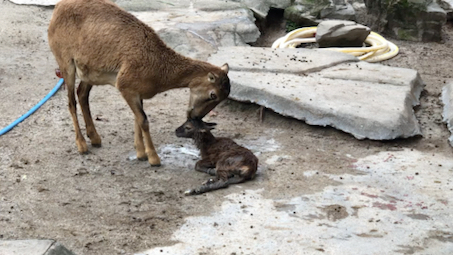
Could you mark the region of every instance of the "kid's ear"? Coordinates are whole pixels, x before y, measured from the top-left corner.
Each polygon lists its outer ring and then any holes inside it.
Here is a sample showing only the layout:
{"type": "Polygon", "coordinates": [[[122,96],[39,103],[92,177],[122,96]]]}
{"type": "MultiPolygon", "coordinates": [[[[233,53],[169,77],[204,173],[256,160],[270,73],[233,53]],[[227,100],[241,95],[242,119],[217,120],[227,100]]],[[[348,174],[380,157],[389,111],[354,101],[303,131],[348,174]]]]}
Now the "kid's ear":
{"type": "Polygon", "coordinates": [[[225,64],[221,66],[221,70],[222,70],[226,73],[228,73],[229,69],[229,66],[226,62],[225,64]]]}
{"type": "Polygon", "coordinates": [[[217,124],[218,123],[210,122],[203,122],[203,128],[208,129],[206,130],[210,130],[214,129],[217,124]]]}

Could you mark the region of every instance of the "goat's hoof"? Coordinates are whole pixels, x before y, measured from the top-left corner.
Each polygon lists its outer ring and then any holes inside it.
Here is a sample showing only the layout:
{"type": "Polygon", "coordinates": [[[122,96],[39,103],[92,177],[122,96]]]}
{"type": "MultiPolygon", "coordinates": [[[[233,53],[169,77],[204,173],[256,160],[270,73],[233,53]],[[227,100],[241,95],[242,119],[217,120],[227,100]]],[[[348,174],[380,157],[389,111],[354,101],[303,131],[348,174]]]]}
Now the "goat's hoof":
{"type": "Polygon", "coordinates": [[[137,159],[141,161],[145,161],[148,160],[148,157],[146,153],[137,153],[137,159]]]}
{"type": "Polygon", "coordinates": [[[142,161],[146,161],[148,159],[147,156],[143,156],[145,157],[137,157],[138,160],[142,161]]]}
{"type": "Polygon", "coordinates": [[[185,197],[186,196],[194,195],[193,194],[193,190],[191,189],[187,190],[184,192],[185,197]]]}
{"type": "Polygon", "coordinates": [[[91,143],[92,146],[96,148],[99,148],[103,145],[100,143],[91,143]]]}
{"type": "Polygon", "coordinates": [[[161,166],[161,162],[159,157],[148,157],[148,161],[151,166],[153,167],[157,167],[161,166]]]}
{"type": "Polygon", "coordinates": [[[78,143],[77,146],[79,154],[87,154],[88,152],[88,147],[86,143],[78,143]]]}

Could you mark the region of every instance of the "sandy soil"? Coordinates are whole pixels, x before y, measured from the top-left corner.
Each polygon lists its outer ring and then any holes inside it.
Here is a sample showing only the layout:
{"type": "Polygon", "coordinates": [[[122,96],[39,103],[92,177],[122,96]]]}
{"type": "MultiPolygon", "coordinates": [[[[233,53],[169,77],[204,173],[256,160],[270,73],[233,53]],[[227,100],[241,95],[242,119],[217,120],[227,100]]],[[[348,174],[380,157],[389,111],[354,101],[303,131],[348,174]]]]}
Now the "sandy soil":
{"type": "MultiPolygon", "coordinates": [[[[184,121],[188,93],[186,89],[170,91],[145,102],[145,110],[149,116],[154,141],[162,157],[163,167],[153,168],[146,162],[128,159],[133,153],[133,115],[117,91],[111,86],[95,87],[92,93],[91,104],[96,126],[103,139],[102,148],[91,148],[88,155],[79,155],[75,146],[72,122],[67,109],[66,91],[62,89],[36,113],[0,139],[0,239],[48,238],[58,240],[77,254],[128,254],[156,246],[170,245],[169,237],[184,221],[187,216],[209,214],[225,195],[247,189],[264,188],[263,196],[281,198],[318,191],[334,182],[324,176],[305,178],[302,172],[317,169],[327,173],[352,173],[352,159],[382,151],[409,148],[448,155],[453,152],[447,142],[449,133],[441,120],[442,103],[439,98],[441,89],[451,76],[453,27],[447,23],[443,43],[419,43],[395,41],[402,53],[385,65],[417,69],[426,83],[426,91],[422,94],[421,105],[415,109],[425,137],[391,141],[360,141],[347,134],[332,128],[314,127],[293,119],[284,118],[266,109],[263,123],[259,121],[259,106],[226,101],[216,108],[217,116],[209,116],[205,119],[219,123],[215,135],[232,137],[258,154],[261,164],[258,177],[252,182],[196,197],[184,197],[182,192],[204,181],[208,177],[192,170],[195,160],[194,156],[182,152],[181,147],[193,148],[191,141],[175,137],[173,130],[184,121]]],[[[16,6],[5,0],[0,1],[0,127],[4,127],[24,113],[45,96],[58,81],[54,74],[56,64],[48,47],[46,29],[53,9],[33,6],[16,6]]]]}

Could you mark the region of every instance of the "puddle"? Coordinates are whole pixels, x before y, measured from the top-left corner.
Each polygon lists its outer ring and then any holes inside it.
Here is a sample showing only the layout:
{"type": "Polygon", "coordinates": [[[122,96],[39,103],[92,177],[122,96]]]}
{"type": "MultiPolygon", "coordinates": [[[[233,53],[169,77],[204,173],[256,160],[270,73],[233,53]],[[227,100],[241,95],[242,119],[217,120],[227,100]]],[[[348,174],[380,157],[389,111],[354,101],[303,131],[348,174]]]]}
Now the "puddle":
{"type": "MultiPolygon", "coordinates": [[[[178,145],[174,144],[170,144],[162,145],[156,150],[162,162],[165,162],[165,164],[170,164],[174,166],[185,168],[190,167],[192,170],[196,161],[200,159],[198,150],[193,144],[189,144],[178,145]]],[[[135,151],[132,151],[128,154],[127,159],[132,161],[137,159],[135,151]]]]}

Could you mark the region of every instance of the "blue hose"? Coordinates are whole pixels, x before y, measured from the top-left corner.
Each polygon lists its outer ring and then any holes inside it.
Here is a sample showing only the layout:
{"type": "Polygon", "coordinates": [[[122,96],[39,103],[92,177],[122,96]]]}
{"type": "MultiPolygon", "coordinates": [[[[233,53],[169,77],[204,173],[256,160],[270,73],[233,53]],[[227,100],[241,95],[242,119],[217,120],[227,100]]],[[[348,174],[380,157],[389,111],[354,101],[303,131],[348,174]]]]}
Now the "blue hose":
{"type": "Polygon", "coordinates": [[[8,132],[14,127],[32,114],[38,109],[51,97],[55,94],[64,82],[64,79],[61,78],[54,88],[36,105],[26,113],[9,125],[0,131],[0,136],[8,132]]]}

